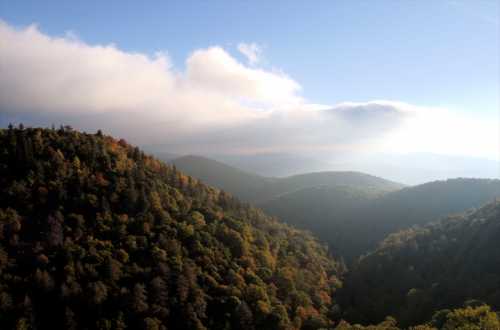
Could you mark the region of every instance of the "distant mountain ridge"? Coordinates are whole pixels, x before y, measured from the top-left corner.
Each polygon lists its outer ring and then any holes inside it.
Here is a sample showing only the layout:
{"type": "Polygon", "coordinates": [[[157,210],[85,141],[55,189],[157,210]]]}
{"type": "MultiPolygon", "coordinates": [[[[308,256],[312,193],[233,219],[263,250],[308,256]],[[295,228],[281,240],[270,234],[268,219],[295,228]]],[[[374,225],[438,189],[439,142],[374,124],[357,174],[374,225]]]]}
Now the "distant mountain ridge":
{"type": "Polygon", "coordinates": [[[358,172],[344,171],[329,171],[300,174],[282,178],[270,177],[266,177],[244,171],[221,162],[208,158],[200,156],[189,155],[174,159],[170,162],[181,170],[203,181],[226,191],[236,196],[245,201],[258,204],[263,203],[284,194],[290,193],[304,189],[322,185],[332,186],[337,185],[343,185],[365,187],[371,187],[385,192],[400,189],[403,185],[367,174],[358,172]]]}
{"type": "Polygon", "coordinates": [[[224,190],[240,198],[245,201],[252,201],[258,198],[261,188],[276,179],[268,178],[255,174],[246,172],[223,163],[206,157],[191,155],[187,155],[171,160],[170,163],[174,165],[180,170],[199,179],[208,184],[224,190]]]}
{"type": "MultiPolygon", "coordinates": [[[[404,153],[380,153],[356,154],[340,151],[332,154],[304,155],[274,152],[247,154],[218,154],[208,153],[200,155],[237,168],[249,173],[254,173],[266,177],[285,177],[305,173],[329,171],[353,171],[366,173],[393,181],[409,185],[414,185],[451,178],[467,177],[474,178],[492,178],[500,179],[500,163],[498,159],[478,158],[477,157],[416,152],[404,153]]],[[[152,152],[161,159],[167,161],[180,157],[182,153],[175,156],[159,146],[149,146],[146,150],[152,152]]]]}

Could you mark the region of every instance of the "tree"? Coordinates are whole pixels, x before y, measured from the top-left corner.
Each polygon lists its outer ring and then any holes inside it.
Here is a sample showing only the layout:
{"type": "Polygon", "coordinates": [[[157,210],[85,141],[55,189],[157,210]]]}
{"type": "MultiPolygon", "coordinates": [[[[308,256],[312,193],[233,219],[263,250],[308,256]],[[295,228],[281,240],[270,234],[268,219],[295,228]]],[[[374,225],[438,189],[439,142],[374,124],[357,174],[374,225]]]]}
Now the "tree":
{"type": "Polygon", "coordinates": [[[52,278],[50,274],[45,270],[36,269],[35,276],[34,278],[35,282],[39,288],[45,291],[50,291],[54,288],[54,283],[52,278]]]}
{"type": "Polygon", "coordinates": [[[484,305],[477,307],[468,307],[452,311],[447,314],[446,319],[442,327],[443,330],[495,330],[500,329],[500,321],[497,313],[492,312],[489,306],[484,305]]]}
{"type": "Polygon", "coordinates": [[[167,285],[163,279],[161,277],[157,276],[151,281],[150,286],[151,298],[152,302],[158,305],[164,305],[167,303],[168,295],[168,289],[167,285]]]}
{"type": "Polygon", "coordinates": [[[49,215],[47,222],[49,227],[48,233],[48,237],[47,239],[50,246],[58,246],[62,245],[64,237],[62,225],[63,219],[62,213],[58,211],[53,215],[49,215]]]}
{"type": "Polygon", "coordinates": [[[106,285],[102,282],[100,281],[95,281],[97,282],[90,283],[88,286],[88,297],[91,303],[97,305],[101,304],[107,299],[108,295],[108,289],[106,285]]]}
{"type": "Polygon", "coordinates": [[[65,310],[65,329],[70,330],[74,330],[78,329],[78,325],[74,318],[75,318],[75,314],[74,313],[71,309],[67,307],[65,310]]]}
{"type": "Polygon", "coordinates": [[[238,306],[234,314],[233,322],[233,326],[235,329],[248,330],[253,330],[255,329],[254,325],[253,314],[250,308],[246,302],[242,301],[238,306]]]}
{"type": "Polygon", "coordinates": [[[144,285],[142,284],[136,283],[133,289],[131,300],[131,309],[137,313],[143,313],[147,311],[149,307],[147,303],[147,293],[144,285]]]}

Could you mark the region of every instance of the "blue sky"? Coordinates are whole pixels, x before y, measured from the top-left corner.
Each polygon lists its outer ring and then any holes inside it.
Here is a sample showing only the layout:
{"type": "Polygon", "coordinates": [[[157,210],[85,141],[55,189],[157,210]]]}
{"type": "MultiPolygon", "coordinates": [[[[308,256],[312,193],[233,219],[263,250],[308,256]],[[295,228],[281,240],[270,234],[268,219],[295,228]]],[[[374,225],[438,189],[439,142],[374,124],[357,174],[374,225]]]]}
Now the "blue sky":
{"type": "Polygon", "coordinates": [[[176,65],[181,67],[187,55],[195,49],[216,45],[220,45],[234,52],[234,46],[240,42],[255,42],[264,47],[263,55],[267,66],[280,69],[301,83],[305,96],[318,102],[329,104],[347,100],[364,101],[375,99],[396,99],[415,104],[452,106],[465,111],[493,112],[498,110],[499,51],[498,2],[494,0],[464,1],[316,1],[312,3],[304,1],[34,1],[0,1],[0,17],[11,24],[24,26],[36,22],[41,30],[51,35],[60,35],[71,29],[84,42],[106,44],[111,42],[125,50],[152,53],[159,51],[167,51],[176,65]]]}
{"type": "Polygon", "coordinates": [[[112,134],[124,136],[141,145],[167,143],[164,147],[170,151],[195,152],[206,150],[233,152],[308,152],[327,151],[428,152],[498,159],[499,77],[499,4],[497,0],[384,1],[23,1],[0,1],[0,43],[0,68],[5,73],[0,79],[0,107],[6,115],[0,123],[23,120],[36,125],[63,121],[81,129],[103,128],[112,134]],[[253,64],[239,49],[256,48],[253,64]]]}

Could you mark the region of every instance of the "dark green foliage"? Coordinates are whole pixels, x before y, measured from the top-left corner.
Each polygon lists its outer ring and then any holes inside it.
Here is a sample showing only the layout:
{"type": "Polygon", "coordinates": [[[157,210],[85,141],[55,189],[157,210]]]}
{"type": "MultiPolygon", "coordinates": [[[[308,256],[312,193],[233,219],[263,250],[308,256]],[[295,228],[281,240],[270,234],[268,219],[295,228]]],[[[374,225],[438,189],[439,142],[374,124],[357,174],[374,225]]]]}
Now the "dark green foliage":
{"type": "Polygon", "coordinates": [[[473,179],[459,178],[428,183],[403,189],[383,195],[379,198],[375,199],[366,206],[356,209],[350,218],[358,220],[351,222],[352,226],[346,229],[347,233],[356,240],[351,250],[358,255],[375,249],[378,243],[391,233],[416,225],[423,225],[451,214],[461,213],[472,208],[478,208],[500,197],[500,180],[486,179],[473,179]]]}
{"type": "Polygon", "coordinates": [[[354,260],[359,256],[376,248],[377,244],[390,233],[419,224],[422,225],[453,213],[460,213],[474,207],[479,207],[500,197],[500,180],[480,179],[452,179],[444,181],[438,181],[386,193],[378,187],[368,186],[327,186],[304,189],[281,196],[260,205],[267,212],[289,223],[311,231],[330,244],[332,250],[340,254],[349,262],[354,260]]]}
{"type": "Polygon", "coordinates": [[[118,141],[99,133],[94,135],[76,132],[67,126],[57,130],[35,129],[31,128],[0,130],[0,329],[39,329],[230,329],[297,329],[310,324],[333,325],[327,316],[335,303],[334,291],[339,283],[340,267],[327,254],[326,249],[308,234],[277,222],[257,209],[244,205],[230,195],[205,185],[146,155],[123,140],[118,141]]]}
{"type": "Polygon", "coordinates": [[[373,187],[359,187],[343,185],[335,186],[321,186],[303,189],[277,197],[260,205],[268,214],[276,215],[282,220],[300,228],[309,230],[324,241],[329,243],[332,251],[344,257],[353,258],[353,250],[357,250],[355,244],[358,238],[350,234],[351,226],[360,219],[353,217],[353,213],[358,209],[363,207],[375,198],[385,192],[373,187]]]}
{"type": "Polygon", "coordinates": [[[393,315],[404,325],[415,324],[429,319],[436,310],[461,306],[465,301],[470,306],[478,306],[484,302],[496,309],[500,308],[500,202],[494,202],[478,210],[464,215],[452,216],[437,223],[409,229],[390,235],[384,240],[376,251],[362,258],[345,279],[340,298],[347,318],[354,321],[368,323],[376,322],[383,319],[386,315],[393,315]]]}
{"type": "Polygon", "coordinates": [[[474,307],[469,306],[451,311],[447,310],[443,310],[435,313],[433,318],[429,325],[438,329],[449,330],[496,330],[500,329],[500,318],[497,313],[491,311],[490,307],[486,305],[474,307]]]}
{"type": "MultiPolygon", "coordinates": [[[[468,306],[452,310],[441,310],[435,313],[431,321],[427,323],[406,328],[404,329],[413,330],[496,330],[500,329],[500,318],[498,314],[492,311],[489,306],[485,305],[473,307],[468,306]]],[[[384,321],[376,325],[363,326],[358,324],[352,325],[345,321],[339,322],[334,330],[399,330],[396,319],[387,316],[384,321]]]]}

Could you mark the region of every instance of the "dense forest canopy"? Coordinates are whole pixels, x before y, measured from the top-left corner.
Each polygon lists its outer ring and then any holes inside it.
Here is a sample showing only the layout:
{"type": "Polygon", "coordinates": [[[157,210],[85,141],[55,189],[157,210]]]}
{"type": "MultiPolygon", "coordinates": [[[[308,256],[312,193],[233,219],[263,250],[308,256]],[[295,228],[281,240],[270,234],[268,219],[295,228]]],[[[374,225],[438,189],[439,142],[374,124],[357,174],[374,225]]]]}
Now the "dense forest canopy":
{"type": "MultiPolygon", "coordinates": [[[[469,217],[443,224],[390,236],[381,247],[348,272],[344,264],[331,256],[336,251],[330,251],[310,234],[282,223],[256,208],[241,202],[224,191],[208,186],[149,156],[126,142],[101,134],[80,133],[68,127],[57,129],[23,128],[0,129],[0,329],[282,329],[393,330],[417,320],[422,324],[408,329],[414,330],[447,329],[499,329],[499,317],[489,306],[476,301],[463,303],[471,294],[498,308],[497,268],[487,262],[482,250],[497,251],[489,256],[498,261],[498,249],[494,244],[498,206],[490,206],[469,217]],[[393,304],[402,303],[400,291],[394,292],[384,277],[393,271],[404,279],[400,286],[411,285],[410,301],[419,301],[447,291],[434,291],[433,280],[422,275],[421,288],[403,276],[407,265],[396,267],[392,255],[414,248],[411,237],[422,237],[422,249],[407,261],[431,267],[435,263],[452,266],[438,280],[445,281],[455,272],[464,275],[448,285],[465,285],[468,291],[450,295],[440,304],[417,304],[413,311],[404,304],[374,311],[371,305],[364,305],[367,297],[376,303],[382,297],[393,304]],[[461,249],[462,253],[447,264],[440,257],[432,258],[425,253],[441,246],[443,259],[458,249],[461,242],[478,250],[461,249]],[[483,237],[479,247],[471,237],[483,237]],[[478,269],[470,266],[478,261],[483,266],[478,269]],[[363,327],[355,322],[372,323],[363,327]]],[[[363,193],[344,187],[353,198],[363,193]]]]}
{"type": "Polygon", "coordinates": [[[0,132],[0,328],[40,328],[159,329],[213,329],[236,328],[244,329],[317,328],[332,325],[329,315],[335,312],[334,292],[339,285],[342,266],[327,256],[327,250],[310,235],[280,223],[255,208],[243,204],[224,192],[207,186],[144,154],[124,141],[101,135],[80,133],[67,127],[59,129],[7,129],[0,132]]]}
{"type": "Polygon", "coordinates": [[[477,208],[500,197],[500,180],[488,179],[460,178],[451,179],[407,187],[384,179],[358,172],[326,172],[310,173],[282,178],[268,178],[245,172],[214,160],[198,156],[184,156],[171,161],[187,173],[233,194],[245,201],[254,203],[267,213],[276,216],[282,221],[310,231],[329,245],[331,251],[343,257],[349,264],[361,255],[375,249],[378,243],[391,233],[418,224],[422,225],[453,213],[460,213],[472,208],[477,208]]]}
{"type": "Polygon", "coordinates": [[[359,219],[353,217],[354,211],[365,206],[373,199],[383,193],[376,188],[358,187],[343,185],[328,186],[322,185],[285,194],[260,205],[260,207],[268,213],[276,216],[280,219],[297,227],[309,230],[325,242],[329,243],[332,252],[349,260],[357,256],[357,246],[353,245],[362,237],[355,237],[349,232],[359,219]]]}
{"type": "Polygon", "coordinates": [[[354,267],[346,278],[341,294],[342,305],[346,307],[344,316],[353,321],[368,322],[383,320],[386,315],[393,315],[404,325],[413,324],[427,320],[436,310],[461,306],[465,302],[476,304],[487,303],[496,309],[500,308],[500,201],[496,201],[468,214],[452,216],[439,222],[420,227],[411,228],[390,235],[382,242],[377,250],[362,258],[354,267]]]}

